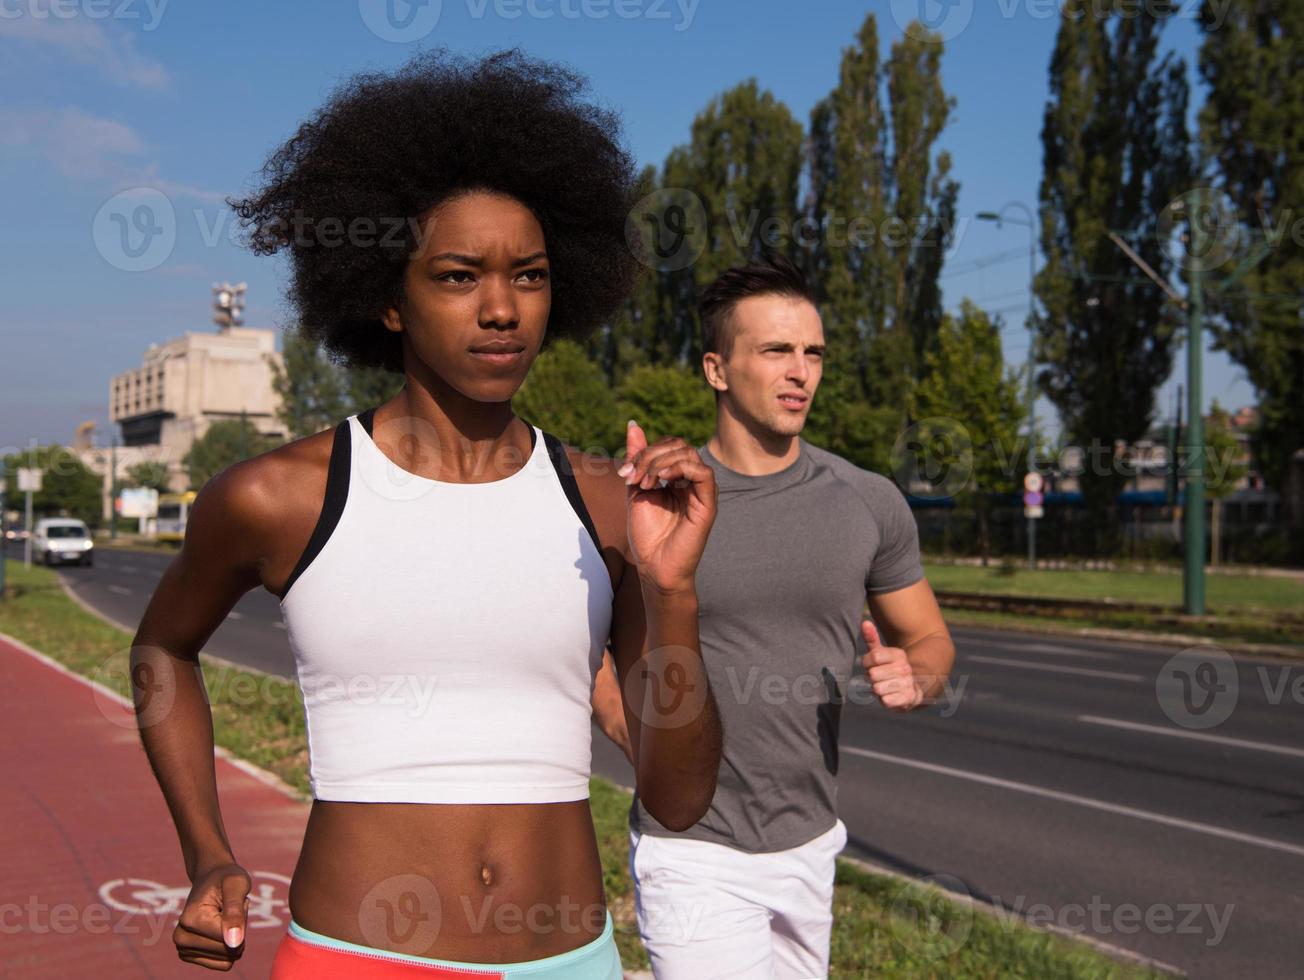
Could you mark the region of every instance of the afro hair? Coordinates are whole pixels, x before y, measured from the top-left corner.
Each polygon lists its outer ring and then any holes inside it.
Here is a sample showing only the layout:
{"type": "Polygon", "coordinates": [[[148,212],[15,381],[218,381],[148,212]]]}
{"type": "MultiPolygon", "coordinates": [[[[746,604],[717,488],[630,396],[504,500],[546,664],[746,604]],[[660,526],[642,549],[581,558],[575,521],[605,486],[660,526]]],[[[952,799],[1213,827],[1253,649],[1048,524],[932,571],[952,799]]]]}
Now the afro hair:
{"type": "Polygon", "coordinates": [[[635,167],[622,141],[618,115],[584,100],[586,81],[568,68],[528,57],[515,49],[472,60],[438,50],[418,55],[394,73],[362,73],[349,80],[263,165],[261,187],[248,198],[230,201],[259,255],[288,250],[293,273],[288,295],[303,332],[344,365],[403,371],[400,336],[382,327],[383,312],[402,303],[405,269],[419,245],[420,219],[439,203],[468,190],[485,189],[519,199],[539,218],[548,251],[553,292],[548,334],[582,339],[616,311],[633,286],[638,262],[626,243],[625,223],[634,199],[635,167]]]}

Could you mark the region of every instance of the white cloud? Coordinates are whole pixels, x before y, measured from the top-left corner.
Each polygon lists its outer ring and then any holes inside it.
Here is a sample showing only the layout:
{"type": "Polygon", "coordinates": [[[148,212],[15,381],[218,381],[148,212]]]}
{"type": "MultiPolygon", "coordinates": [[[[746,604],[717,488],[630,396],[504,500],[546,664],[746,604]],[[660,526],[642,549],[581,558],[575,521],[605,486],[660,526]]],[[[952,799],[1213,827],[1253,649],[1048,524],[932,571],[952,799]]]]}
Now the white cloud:
{"type": "MultiPolygon", "coordinates": [[[[6,5],[5,16],[0,16],[0,42],[10,49],[16,43],[54,51],[61,59],[70,60],[91,68],[117,84],[155,90],[167,87],[169,76],[163,65],[140,54],[136,47],[136,37],[124,29],[83,15],[70,17],[51,15],[48,0],[29,0],[15,5],[6,5]]],[[[6,57],[13,58],[11,49],[6,57]]]]}
{"type": "Polygon", "coordinates": [[[140,158],[149,153],[149,146],[134,129],[117,121],[91,115],[75,108],[52,110],[17,110],[0,108],[0,146],[30,153],[42,159],[61,175],[77,180],[106,182],[115,190],[136,186],[150,186],[171,197],[184,197],[215,205],[222,204],[223,194],[160,177],[157,164],[142,162],[140,158]]]}

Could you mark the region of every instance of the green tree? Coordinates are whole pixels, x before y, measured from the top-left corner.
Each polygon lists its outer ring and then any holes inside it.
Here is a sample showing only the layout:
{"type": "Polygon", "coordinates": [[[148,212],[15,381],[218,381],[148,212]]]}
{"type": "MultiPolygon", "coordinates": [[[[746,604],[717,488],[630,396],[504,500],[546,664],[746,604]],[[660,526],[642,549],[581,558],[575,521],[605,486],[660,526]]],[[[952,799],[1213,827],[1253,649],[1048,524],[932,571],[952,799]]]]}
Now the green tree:
{"type": "Polygon", "coordinates": [[[217,421],[211,424],[203,436],[194,442],[182,461],[189,474],[190,488],[197,491],[214,475],[234,463],[263,453],[279,445],[279,441],[260,432],[248,420],[234,419],[217,421]]]}
{"type": "Polygon", "coordinates": [[[837,87],[812,111],[808,149],[810,184],[805,213],[818,235],[804,259],[819,294],[829,352],[819,396],[812,410],[808,432],[811,440],[869,468],[885,468],[890,435],[899,427],[909,391],[922,375],[942,317],[938,275],[954,229],[958,184],[950,178],[950,157],[935,149],[954,102],[944,91],[940,75],[941,41],[917,26],[893,46],[887,63],[880,60],[876,17],[865,18],[854,44],[843,51],[837,87]],[[891,109],[884,110],[884,87],[891,109]]]}
{"type": "Polygon", "coordinates": [[[715,431],[715,401],[713,391],[699,372],[679,365],[644,365],[632,370],[618,390],[621,426],[621,439],[623,444],[625,419],[635,419],[645,431],[650,442],[668,436],[680,436],[695,447],[705,444],[715,431]]]}
{"type": "Polygon", "coordinates": [[[377,368],[350,369],[331,361],[321,348],[297,329],[284,331],[282,348],[283,367],[271,360],[274,390],[281,397],[277,417],[292,438],[304,437],[331,427],[346,416],[385,402],[402,387],[403,376],[377,368]]]}
{"type": "MultiPolygon", "coordinates": [[[[613,385],[619,384],[631,369],[641,364],[674,362],[681,358],[689,345],[686,338],[695,327],[678,322],[670,302],[673,284],[669,273],[644,268],[637,279],[631,295],[610,323],[595,331],[586,346],[590,358],[599,364],[604,374],[613,385]]],[[[640,173],[635,196],[640,200],[661,189],[656,167],[649,165],[640,173]]],[[[677,319],[682,321],[684,310],[677,319]]]]}
{"type": "Polygon", "coordinates": [[[619,416],[615,395],[598,365],[589,359],[580,344],[568,339],[560,339],[540,354],[521,388],[513,400],[513,409],[518,415],[576,447],[586,450],[599,449],[611,453],[624,445],[624,425],[619,416]]]}
{"type": "Polygon", "coordinates": [[[798,183],[802,166],[803,129],[787,107],[751,78],[716,97],[694,118],[688,142],[670,151],[659,176],[650,169],[641,174],[641,192],[687,190],[699,200],[705,219],[704,248],[696,261],[684,268],[648,271],[640,280],[627,309],[591,348],[614,385],[622,382],[629,371],[643,364],[695,364],[701,359],[700,330],[696,310],[700,290],[728,267],[738,265],[770,246],[795,257],[796,249],[794,234],[798,217],[798,183]]]}
{"type": "Polygon", "coordinates": [[[1159,275],[1169,277],[1174,264],[1154,226],[1158,215],[1191,186],[1192,170],[1186,124],[1188,93],[1184,62],[1170,54],[1161,57],[1157,51],[1165,16],[1134,12],[1128,15],[1065,7],[1050,67],[1050,93],[1042,131],[1044,171],[1040,190],[1042,250],[1047,261],[1036,278],[1036,291],[1046,311],[1037,323],[1038,384],[1057,407],[1067,436],[1086,448],[1092,461],[1080,478],[1085,501],[1101,530],[1098,539],[1107,549],[1117,545],[1116,498],[1130,476],[1115,463],[1116,446],[1134,444],[1151,428],[1155,391],[1171,371],[1177,323],[1163,293],[1143,277],[1107,234],[1120,232],[1159,275]]]}
{"type": "Polygon", "coordinates": [[[958,316],[944,315],[935,347],[926,354],[927,373],[910,398],[911,416],[918,419],[941,418],[958,425],[972,451],[971,474],[958,496],[962,503],[974,507],[978,520],[980,554],[985,565],[990,555],[989,515],[992,495],[1016,492],[1020,475],[1026,466],[1026,446],[1018,431],[1026,412],[1019,373],[1004,366],[999,324],[966,298],[958,316]]]}
{"type": "MultiPolygon", "coordinates": [[[[690,142],[671,151],[664,166],[664,185],[689,189],[701,199],[707,217],[707,247],[691,268],[693,280],[700,289],[725,270],[759,255],[766,246],[795,257],[797,247],[794,233],[798,216],[798,181],[801,173],[804,135],[800,123],[782,101],[759,87],[755,79],[749,79],[716,97],[693,121],[690,142]]],[[[691,357],[701,351],[694,335],[691,357]]]]}
{"type": "MultiPolygon", "coordinates": [[[[1259,466],[1272,486],[1285,491],[1293,455],[1304,445],[1304,306],[1304,239],[1291,231],[1304,196],[1304,6],[1294,0],[1221,0],[1216,4],[1206,2],[1200,14],[1204,38],[1199,57],[1200,74],[1210,90],[1200,116],[1202,144],[1217,169],[1219,189],[1229,197],[1245,227],[1264,232],[1272,248],[1267,257],[1215,304],[1220,317],[1212,321],[1216,341],[1245,371],[1259,398],[1260,425],[1254,439],[1259,466]]],[[[1215,272],[1215,277],[1235,267],[1233,262],[1215,272]]],[[[1294,522],[1304,521],[1304,514],[1293,514],[1294,522]]]]}
{"type": "Polygon", "coordinates": [[[1222,514],[1225,499],[1233,493],[1247,472],[1240,440],[1234,434],[1229,413],[1215,400],[1204,423],[1206,492],[1212,502],[1211,541],[1211,565],[1221,564],[1222,548],[1221,542],[1222,514]]]}
{"type": "Polygon", "coordinates": [[[128,484],[133,487],[153,488],[160,493],[169,493],[169,473],[167,464],[160,461],[144,461],[128,466],[126,471],[128,484]]]}
{"type": "Polygon", "coordinates": [[[344,415],[354,414],[385,403],[399,393],[407,380],[404,375],[378,368],[340,368],[344,376],[343,390],[345,398],[345,408],[344,415]]]}
{"type": "Polygon", "coordinates": [[[33,513],[36,518],[44,516],[72,516],[92,526],[98,526],[102,521],[103,479],[87,468],[69,448],[56,444],[29,449],[4,457],[4,471],[9,487],[8,506],[24,507],[25,494],[17,493],[17,469],[34,468],[42,471],[42,489],[33,494],[33,513]]]}

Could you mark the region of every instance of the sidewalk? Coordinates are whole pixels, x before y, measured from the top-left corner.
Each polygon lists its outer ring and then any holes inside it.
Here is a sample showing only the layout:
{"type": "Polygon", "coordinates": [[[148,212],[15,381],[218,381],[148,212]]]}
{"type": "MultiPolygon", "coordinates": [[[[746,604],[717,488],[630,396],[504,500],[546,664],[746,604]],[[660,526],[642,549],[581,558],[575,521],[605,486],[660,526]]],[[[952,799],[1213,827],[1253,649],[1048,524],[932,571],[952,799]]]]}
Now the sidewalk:
{"type": "Polygon", "coordinates": [[[215,760],[223,817],[237,858],[253,875],[245,955],[231,972],[219,974],[179,961],[170,936],[189,889],[173,825],[141,746],[132,713],[122,701],[21,645],[0,637],[0,769],[5,775],[5,793],[0,799],[0,977],[55,979],[82,977],[104,980],[213,976],[266,979],[278,941],[289,922],[287,893],[309,808],[221,757],[215,760]]]}

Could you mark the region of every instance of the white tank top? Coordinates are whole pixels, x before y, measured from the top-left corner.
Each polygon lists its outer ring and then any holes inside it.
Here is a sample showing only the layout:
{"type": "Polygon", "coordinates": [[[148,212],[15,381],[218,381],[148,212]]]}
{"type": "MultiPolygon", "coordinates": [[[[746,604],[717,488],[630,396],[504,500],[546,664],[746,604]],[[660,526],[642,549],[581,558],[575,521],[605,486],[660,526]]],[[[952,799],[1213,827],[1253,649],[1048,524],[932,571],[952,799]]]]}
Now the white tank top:
{"type": "Polygon", "coordinates": [[[476,484],[448,483],[417,476],[392,463],[371,438],[373,408],[341,422],[336,429],[323,508],[315,531],[279,598],[304,697],[312,793],[317,800],[432,803],[547,803],[587,799],[591,764],[591,692],[610,629],[613,589],[590,521],[561,442],[531,425],[532,451],[525,465],[506,479],[476,484]]]}

